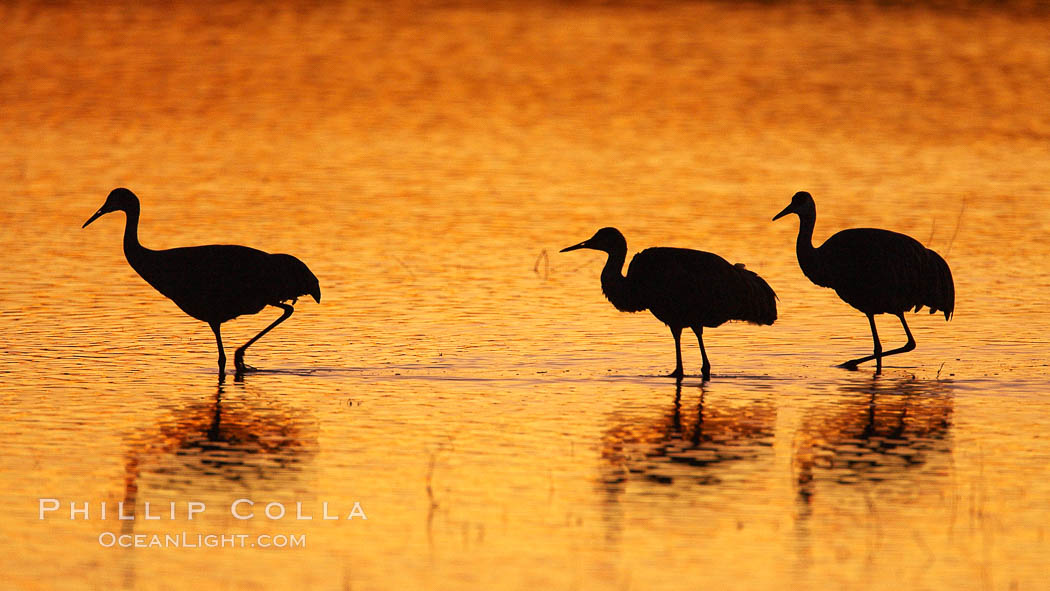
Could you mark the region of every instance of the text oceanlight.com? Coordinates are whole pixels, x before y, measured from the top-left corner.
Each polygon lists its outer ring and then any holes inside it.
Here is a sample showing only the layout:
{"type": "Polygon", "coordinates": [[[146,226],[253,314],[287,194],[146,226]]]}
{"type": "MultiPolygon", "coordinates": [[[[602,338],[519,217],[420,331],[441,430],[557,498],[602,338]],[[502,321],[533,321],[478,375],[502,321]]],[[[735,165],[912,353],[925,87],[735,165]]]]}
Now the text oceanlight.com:
{"type": "Polygon", "coordinates": [[[103,532],[98,537],[99,544],[104,547],[135,548],[225,549],[246,548],[306,548],[306,534],[281,534],[270,535],[266,534],[253,535],[247,534],[192,534],[185,532],[177,534],[118,534],[110,532],[103,532]]]}

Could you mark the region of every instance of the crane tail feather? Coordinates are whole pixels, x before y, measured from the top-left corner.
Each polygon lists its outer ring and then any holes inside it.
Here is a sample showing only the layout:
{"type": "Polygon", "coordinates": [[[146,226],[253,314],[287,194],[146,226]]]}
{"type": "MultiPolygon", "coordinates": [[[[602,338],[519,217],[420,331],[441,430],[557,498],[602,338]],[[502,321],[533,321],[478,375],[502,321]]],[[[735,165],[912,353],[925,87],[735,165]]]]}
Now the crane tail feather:
{"type": "Polygon", "coordinates": [[[320,299],[320,292],[319,283],[316,277],[303,262],[293,256],[285,254],[272,254],[269,259],[274,279],[274,291],[271,295],[271,299],[277,301],[292,300],[303,295],[309,295],[319,303],[320,299]]]}
{"type": "Polygon", "coordinates": [[[946,321],[951,319],[954,312],[955,302],[955,291],[953,277],[949,266],[941,256],[932,250],[927,250],[926,265],[926,276],[930,279],[926,285],[927,291],[925,298],[932,314],[938,311],[943,311],[946,321]]]}
{"type": "Polygon", "coordinates": [[[737,319],[760,325],[772,325],[777,318],[777,311],[776,307],[777,295],[764,279],[757,274],[740,266],[735,267],[742,280],[743,291],[741,295],[739,315],[737,319]]]}

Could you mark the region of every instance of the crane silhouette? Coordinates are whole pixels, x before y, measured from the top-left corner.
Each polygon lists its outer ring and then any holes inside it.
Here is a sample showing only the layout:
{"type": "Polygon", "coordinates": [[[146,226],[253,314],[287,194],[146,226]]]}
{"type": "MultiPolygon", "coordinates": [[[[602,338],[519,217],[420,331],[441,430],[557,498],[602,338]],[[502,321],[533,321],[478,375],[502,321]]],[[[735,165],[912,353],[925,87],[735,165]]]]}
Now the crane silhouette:
{"type": "Polygon", "coordinates": [[[942,310],[947,321],[954,312],[955,290],[950,268],[941,256],[907,235],[881,229],[861,228],[843,230],[830,237],[819,248],[811,245],[816,216],[815,202],[808,192],[801,191],[796,193],[787,207],[774,217],[774,221],[791,213],[798,215],[800,222],[796,245],[797,258],[803,272],[814,284],[834,289],[842,300],[867,315],[873,337],[873,354],[844,362],[839,367],[855,370],[860,363],[876,360],[877,373],[881,373],[883,357],[914,350],[916,343],[904,317],[904,312],[928,307],[931,314],[942,310]],[[899,317],[908,339],[904,346],[883,353],[874,317],[883,312],[899,317]]]}
{"type": "Polygon", "coordinates": [[[123,187],[110,192],[104,204],[82,227],[86,227],[102,215],[122,210],[126,215],[123,248],[127,261],[142,278],[191,317],[209,324],[214,333],[219,352],[218,363],[220,381],[224,378],[226,360],[219,327],[224,322],[244,314],[255,314],[268,305],[281,308],[284,313],[235,352],[236,375],[240,377],[248,369],[243,360],[246,349],[291,315],[294,310],[292,306],[300,296],[311,295],[319,304],[321,295],[317,278],[298,258],[285,254],[272,254],[239,245],[212,245],[153,250],[140,245],[137,232],[140,213],[140,202],[135,194],[123,187]]]}
{"type": "Polygon", "coordinates": [[[627,251],[627,244],[623,235],[615,228],[607,227],[599,230],[592,238],[561,250],[565,252],[584,248],[602,251],[609,255],[601,274],[602,290],[608,300],[621,312],[639,312],[647,309],[670,328],[676,346],[676,369],[668,377],[680,378],[684,376],[680,341],[683,328],[691,328],[698,339],[703,361],[702,376],[704,380],[710,379],[710,364],[703,342],[703,327],[717,327],[730,320],[740,320],[762,325],[772,325],[776,319],[776,294],[762,278],[742,265],[734,265],[715,254],[689,249],[659,247],[646,249],[636,254],[630,263],[626,277],[621,274],[627,251]]]}

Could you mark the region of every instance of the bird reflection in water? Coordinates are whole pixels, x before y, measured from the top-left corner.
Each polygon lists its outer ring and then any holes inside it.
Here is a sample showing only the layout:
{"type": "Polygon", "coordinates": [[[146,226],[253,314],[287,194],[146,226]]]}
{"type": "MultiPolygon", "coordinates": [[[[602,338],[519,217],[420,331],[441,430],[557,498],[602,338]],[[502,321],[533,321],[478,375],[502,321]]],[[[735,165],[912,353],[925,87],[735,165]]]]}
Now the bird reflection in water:
{"type": "MultiPolygon", "coordinates": [[[[224,502],[264,494],[270,499],[310,490],[309,471],[317,452],[318,429],[312,414],[301,408],[294,408],[252,386],[240,385],[228,388],[220,383],[213,400],[184,405],[152,427],[140,430],[129,437],[124,462],[123,513],[136,519],[121,521],[121,534],[135,534],[134,529],[144,518],[135,514],[146,500],[158,504],[161,515],[166,515],[167,501],[175,501],[183,513],[186,501],[198,501],[218,497],[224,502]],[[139,495],[145,487],[152,492],[139,495]]],[[[160,521],[150,521],[151,529],[168,527],[178,530],[187,526],[187,521],[168,521],[166,516],[160,521]]],[[[124,574],[126,587],[135,588],[134,562],[130,558],[130,547],[124,574]]]]}
{"type": "Polygon", "coordinates": [[[725,468],[735,462],[752,461],[765,456],[772,457],[776,409],[772,402],[764,398],[742,403],[719,400],[716,405],[705,401],[705,391],[700,389],[700,398],[695,410],[682,412],[682,389],[680,381],[676,386],[674,403],[667,413],[653,420],[639,421],[633,417],[618,422],[605,432],[602,441],[602,459],[605,466],[604,483],[608,490],[622,490],[628,480],[636,479],[663,484],[671,484],[679,481],[700,484],[718,484],[727,476],[725,468]]]}
{"type": "Polygon", "coordinates": [[[280,486],[312,459],[316,451],[317,427],[302,409],[294,409],[260,393],[255,387],[241,386],[234,390],[240,396],[226,401],[226,386],[220,385],[213,400],[187,405],[178,409],[166,420],[133,436],[126,455],[126,472],[131,488],[144,472],[167,475],[164,489],[198,491],[201,485],[219,490],[228,490],[229,481],[236,482],[247,490],[280,486]],[[213,477],[222,478],[221,482],[212,482],[213,477]]]}
{"type": "Polygon", "coordinates": [[[867,380],[846,383],[841,391],[849,397],[804,418],[795,444],[793,465],[800,500],[808,506],[823,484],[829,486],[848,485],[865,482],[878,483],[887,488],[913,495],[915,479],[948,466],[935,460],[950,458],[951,444],[949,437],[954,404],[951,382],[909,378],[897,381],[867,380]]]}

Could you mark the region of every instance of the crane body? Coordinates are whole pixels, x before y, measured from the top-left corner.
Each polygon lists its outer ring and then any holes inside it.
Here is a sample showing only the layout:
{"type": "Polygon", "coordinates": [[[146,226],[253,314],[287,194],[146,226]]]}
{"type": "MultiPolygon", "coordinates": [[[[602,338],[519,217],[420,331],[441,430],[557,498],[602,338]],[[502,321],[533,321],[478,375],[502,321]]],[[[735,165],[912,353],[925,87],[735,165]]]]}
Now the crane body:
{"type": "Polygon", "coordinates": [[[601,274],[602,290],[609,301],[620,311],[633,312],[648,310],[671,330],[676,346],[676,369],[668,376],[680,379],[684,376],[680,340],[682,331],[688,327],[696,334],[703,359],[702,378],[710,379],[710,364],[703,341],[703,329],[717,327],[728,321],[739,320],[769,326],[776,320],[776,294],[761,277],[740,265],[731,264],[721,257],[709,252],[679,248],[657,247],[644,250],[636,254],[629,265],[626,276],[621,275],[627,252],[626,240],[616,228],[603,228],[587,241],[565,248],[561,252],[585,248],[607,252],[608,258],[601,274]]]}
{"type": "Polygon", "coordinates": [[[269,304],[284,310],[283,315],[236,351],[235,364],[238,377],[249,368],[243,363],[244,352],[248,347],[292,314],[292,304],[301,296],[310,294],[319,304],[321,295],[318,280],[303,262],[290,255],[268,253],[240,245],[211,245],[155,250],[144,247],[139,241],[137,232],[140,213],[139,199],[129,190],[119,187],[110,193],[105,203],[82,227],[87,226],[106,213],[123,211],[126,216],[123,249],[128,263],[144,280],[191,317],[209,324],[215,335],[219,353],[218,363],[220,380],[225,374],[225,354],[221,339],[220,324],[239,316],[258,313],[269,304]]]}
{"type": "Polygon", "coordinates": [[[842,230],[829,238],[819,247],[813,247],[812,238],[816,217],[815,202],[808,192],[800,191],[793,196],[791,204],[774,217],[774,221],[788,214],[798,214],[800,224],[796,244],[797,259],[804,275],[817,285],[833,289],[841,299],[868,317],[873,339],[873,355],[844,362],[841,367],[855,370],[860,363],[876,360],[876,372],[881,372],[883,357],[913,350],[916,344],[904,316],[905,311],[917,311],[926,306],[931,313],[942,312],[948,321],[954,312],[954,284],[950,268],[941,256],[907,235],[882,229],[860,228],[842,230]],[[883,352],[877,332],[874,316],[880,314],[892,314],[898,317],[908,338],[907,344],[897,349],[883,352]]]}

